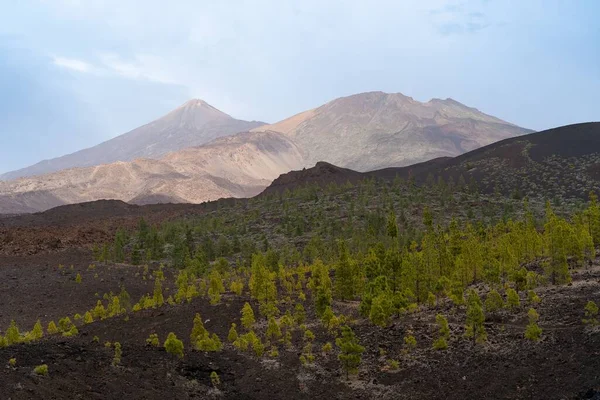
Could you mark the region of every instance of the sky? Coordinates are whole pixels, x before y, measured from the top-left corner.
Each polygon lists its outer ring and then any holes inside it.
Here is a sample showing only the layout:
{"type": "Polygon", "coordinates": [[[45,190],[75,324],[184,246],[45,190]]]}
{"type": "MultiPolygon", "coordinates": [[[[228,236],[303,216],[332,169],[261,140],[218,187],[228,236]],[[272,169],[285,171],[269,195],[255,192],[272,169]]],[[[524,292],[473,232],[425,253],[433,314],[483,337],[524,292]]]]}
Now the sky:
{"type": "Polygon", "coordinates": [[[0,0],[0,174],[94,145],[158,118],[191,98],[200,98],[236,118],[274,122],[342,96],[369,91],[400,92],[419,101],[449,97],[520,126],[540,130],[571,123],[600,120],[600,24],[600,2],[593,0],[359,0],[175,0],[168,2],[161,0],[0,0]]]}

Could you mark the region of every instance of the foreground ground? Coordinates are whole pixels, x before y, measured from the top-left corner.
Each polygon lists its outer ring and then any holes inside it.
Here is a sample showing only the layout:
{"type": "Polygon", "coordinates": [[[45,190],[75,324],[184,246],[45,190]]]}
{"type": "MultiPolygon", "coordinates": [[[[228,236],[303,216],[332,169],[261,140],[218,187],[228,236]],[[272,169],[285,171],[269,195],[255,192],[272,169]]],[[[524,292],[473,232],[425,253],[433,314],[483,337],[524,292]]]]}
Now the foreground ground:
{"type": "MultiPolygon", "coordinates": [[[[356,316],[355,333],[366,348],[358,376],[346,380],[335,354],[324,355],[317,349],[334,338],[315,320],[310,298],[306,300],[307,325],[315,334],[315,364],[304,366],[299,361],[302,345],[301,332],[295,332],[291,349],[280,346],[279,357],[257,357],[249,353],[242,353],[225,341],[231,322],[239,323],[240,311],[245,301],[252,302],[247,295],[225,294],[220,305],[210,306],[208,299],[199,297],[187,303],[136,312],[79,326],[79,335],[69,338],[53,335],[31,344],[20,344],[0,349],[0,391],[2,398],[19,399],[90,399],[125,398],[138,399],[199,398],[265,399],[282,398],[356,398],[409,399],[432,398],[463,399],[467,398],[554,399],[584,398],[600,387],[600,329],[582,324],[583,310],[588,300],[600,303],[600,267],[597,259],[592,267],[573,272],[572,284],[537,288],[542,302],[537,306],[543,331],[541,342],[535,343],[523,339],[529,305],[523,296],[521,309],[513,312],[503,311],[486,322],[488,343],[476,344],[463,337],[464,315],[446,302],[394,320],[389,328],[379,328],[359,318],[354,302],[335,302],[334,310],[356,316]],[[195,313],[200,313],[207,329],[217,334],[225,344],[223,351],[207,353],[190,350],[189,338],[195,313]],[[151,333],[157,333],[161,341],[172,331],[185,342],[185,357],[180,360],[159,348],[147,347],[145,341],[151,333]],[[440,312],[448,316],[452,333],[448,351],[433,351],[432,344],[436,334],[435,315],[440,312]],[[107,342],[121,342],[123,350],[121,365],[112,366],[114,350],[103,345],[107,342]],[[407,352],[402,340],[410,329],[417,339],[417,349],[407,352]],[[32,373],[34,366],[48,364],[48,376],[38,376],[32,373]],[[212,371],[218,372],[221,383],[216,390],[209,380],[212,371]],[[397,360],[400,368],[391,371],[388,360],[397,360]],[[11,358],[17,359],[14,366],[8,365],[11,358]]],[[[126,287],[134,303],[143,293],[152,293],[153,280],[143,278],[143,267],[124,265],[97,265],[90,270],[91,255],[83,249],[51,254],[0,258],[0,326],[4,329],[14,319],[23,330],[29,330],[38,318],[46,328],[47,322],[90,310],[107,292],[118,293],[121,286],[126,287]],[[74,281],[78,272],[82,276],[81,284],[74,281]]],[[[174,292],[173,273],[165,269],[165,297],[174,292]]]]}

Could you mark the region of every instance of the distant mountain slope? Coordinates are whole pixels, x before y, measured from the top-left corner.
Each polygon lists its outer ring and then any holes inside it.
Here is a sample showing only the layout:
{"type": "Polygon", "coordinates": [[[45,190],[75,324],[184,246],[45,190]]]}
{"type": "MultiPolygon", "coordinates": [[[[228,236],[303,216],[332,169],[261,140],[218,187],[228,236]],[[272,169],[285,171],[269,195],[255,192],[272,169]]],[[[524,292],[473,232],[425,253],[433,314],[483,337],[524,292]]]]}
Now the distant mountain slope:
{"type": "MultiPolygon", "coordinates": [[[[49,174],[0,182],[0,213],[17,213],[38,211],[65,204],[106,199],[116,199],[138,204],[165,202],[198,202],[226,197],[247,197],[259,193],[281,174],[322,161],[361,171],[408,165],[435,158],[455,156],[495,141],[520,135],[529,131],[480,112],[450,99],[421,103],[398,93],[371,92],[337,99],[317,108],[303,112],[272,125],[236,120],[200,100],[192,100],[158,120],[92,148],[8,174],[3,178],[13,178],[30,174],[55,171],[49,174]],[[250,132],[236,133],[252,128],[250,132]]],[[[320,168],[333,171],[323,163],[320,168]]]]}
{"type": "Polygon", "coordinates": [[[496,190],[506,194],[512,194],[518,196],[537,196],[563,198],[575,197],[586,198],[592,190],[600,195],[600,122],[591,122],[560,127],[516,138],[504,140],[449,160],[437,173],[447,179],[451,177],[455,180],[462,174],[468,182],[472,178],[478,182],[481,190],[491,192],[496,190]]]}
{"type": "Polygon", "coordinates": [[[32,166],[0,175],[0,179],[8,180],[22,177],[39,175],[75,167],[82,167],[106,164],[118,161],[129,161],[139,158],[148,158],[157,159],[169,152],[203,144],[217,138],[245,131],[264,124],[263,122],[237,120],[213,107],[202,100],[195,99],[189,101],[166,115],[154,121],[93,147],[54,159],[42,161],[32,166]]]}
{"type": "Polygon", "coordinates": [[[440,176],[447,183],[459,184],[461,175],[467,184],[473,180],[477,183],[480,191],[491,193],[495,191],[508,195],[553,198],[586,198],[592,190],[600,195],[600,122],[571,125],[504,140],[472,151],[454,158],[439,158],[405,167],[389,168],[363,173],[337,167],[329,164],[319,163],[313,168],[291,172],[280,176],[263,193],[268,193],[315,184],[324,186],[334,182],[338,184],[373,177],[389,180],[399,177],[403,179],[413,178],[417,184],[423,184],[433,177],[435,183],[440,176]]]}
{"type": "Polygon", "coordinates": [[[40,211],[61,205],[104,199],[114,199],[140,204],[160,202],[183,202],[196,203],[226,197],[251,197],[257,194],[279,175],[302,166],[302,158],[299,150],[293,142],[281,134],[273,132],[253,132],[217,139],[208,144],[171,153],[158,160],[138,159],[131,162],[119,162],[91,167],[69,169],[39,177],[25,178],[0,183],[0,214],[10,214],[40,211]]]}
{"type": "Polygon", "coordinates": [[[435,98],[423,104],[399,93],[368,92],[336,99],[320,107],[293,116],[275,124],[258,127],[254,131],[272,130],[280,132],[292,138],[303,151],[306,166],[311,166],[320,161],[325,161],[342,167],[365,171],[394,166],[404,166],[439,157],[452,157],[496,141],[532,132],[488,115],[450,99],[442,100],[435,98]]]}

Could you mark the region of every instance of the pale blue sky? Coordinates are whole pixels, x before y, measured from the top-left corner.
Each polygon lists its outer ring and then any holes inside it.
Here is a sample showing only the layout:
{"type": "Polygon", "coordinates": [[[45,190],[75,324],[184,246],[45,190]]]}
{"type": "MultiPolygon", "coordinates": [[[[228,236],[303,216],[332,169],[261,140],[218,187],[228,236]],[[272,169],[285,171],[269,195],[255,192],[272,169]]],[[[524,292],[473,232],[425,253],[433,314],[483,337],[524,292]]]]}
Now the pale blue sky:
{"type": "Polygon", "coordinates": [[[96,144],[157,118],[190,98],[200,98],[235,117],[273,122],[340,96],[374,90],[401,92],[420,101],[450,97],[521,126],[539,130],[576,122],[600,120],[600,30],[597,18],[600,12],[599,1],[507,0],[446,1],[350,0],[157,1],[95,0],[0,1],[0,173],[96,144]]]}

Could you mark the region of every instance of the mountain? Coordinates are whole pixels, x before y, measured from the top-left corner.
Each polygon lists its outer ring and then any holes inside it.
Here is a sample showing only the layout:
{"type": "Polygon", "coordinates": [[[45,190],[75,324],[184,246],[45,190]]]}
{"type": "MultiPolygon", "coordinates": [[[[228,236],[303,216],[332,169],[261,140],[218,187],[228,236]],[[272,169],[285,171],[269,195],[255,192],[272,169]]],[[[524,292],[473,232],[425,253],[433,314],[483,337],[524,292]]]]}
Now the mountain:
{"type": "Polygon", "coordinates": [[[443,157],[405,167],[389,168],[362,173],[319,162],[315,167],[282,174],[263,193],[280,192],[314,184],[325,186],[331,183],[341,184],[374,177],[379,179],[392,180],[398,177],[406,180],[411,178],[418,184],[426,184],[432,180],[436,182],[440,177],[448,184],[458,184],[462,177],[465,183],[476,182],[480,191],[488,193],[496,192],[519,197],[541,197],[549,199],[587,199],[590,190],[600,194],[600,122],[592,122],[565,126],[503,140],[466,153],[453,158],[443,157]]]}
{"type": "Polygon", "coordinates": [[[49,170],[62,169],[45,175],[0,182],[0,213],[10,214],[45,210],[59,205],[104,199],[115,199],[137,204],[199,202],[226,197],[249,197],[259,193],[281,174],[303,167],[310,167],[323,160],[315,179],[325,170],[341,179],[345,174],[333,169],[331,164],[361,172],[389,167],[397,167],[442,157],[452,157],[495,141],[530,132],[449,99],[421,103],[403,95],[372,92],[337,99],[315,109],[303,112],[275,124],[256,127],[261,123],[236,120],[200,100],[192,100],[160,119],[95,147],[9,174],[8,178],[49,170]],[[245,132],[234,134],[237,130],[251,129],[245,132]]]}
{"type": "Polygon", "coordinates": [[[170,153],[158,160],[140,158],[130,162],[119,162],[91,167],[68,169],[39,177],[23,178],[12,181],[0,182],[0,214],[13,214],[39,211],[66,204],[85,202],[101,199],[113,199],[138,204],[173,202],[178,203],[182,202],[195,203],[227,197],[251,197],[259,193],[274,179],[282,173],[301,167],[302,159],[299,149],[291,140],[276,132],[248,132],[217,139],[203,146],[193,147],[170,153]]]}
{"type": "Polygon", "coordinates": [[[453,157],[496,141],[532,132],[483,113],[474,108],[468,107],[452,99],[435,99],[422,103],[399,93],[369,92],[336,99],[317,108],[306,111],[274,124],[257,127],[254,131],[270,130],[282,133],[294,140],[303,151],[306,166],[311,166],[322,160],[342,167],[365,171],[394,166],[404,166],[440,157],[453,157]]]}
{"type": "Polygon", "coordinates": [[[21,177],[34,176],[76,167],[85,167],[111,163],[118,161],[129,161],[139,158],[146,158],[157,159],[170,152],[189,147],[201,145],[217,138],[249,130],[264,124],[263,122],[238,120],[218,110],[202,100],[192,99],[163,117],[98,145],[67,155],[53,159],[42,161],[32,166],[0,175],[0,179],[5,180],[17,179],[21,177]]]}

